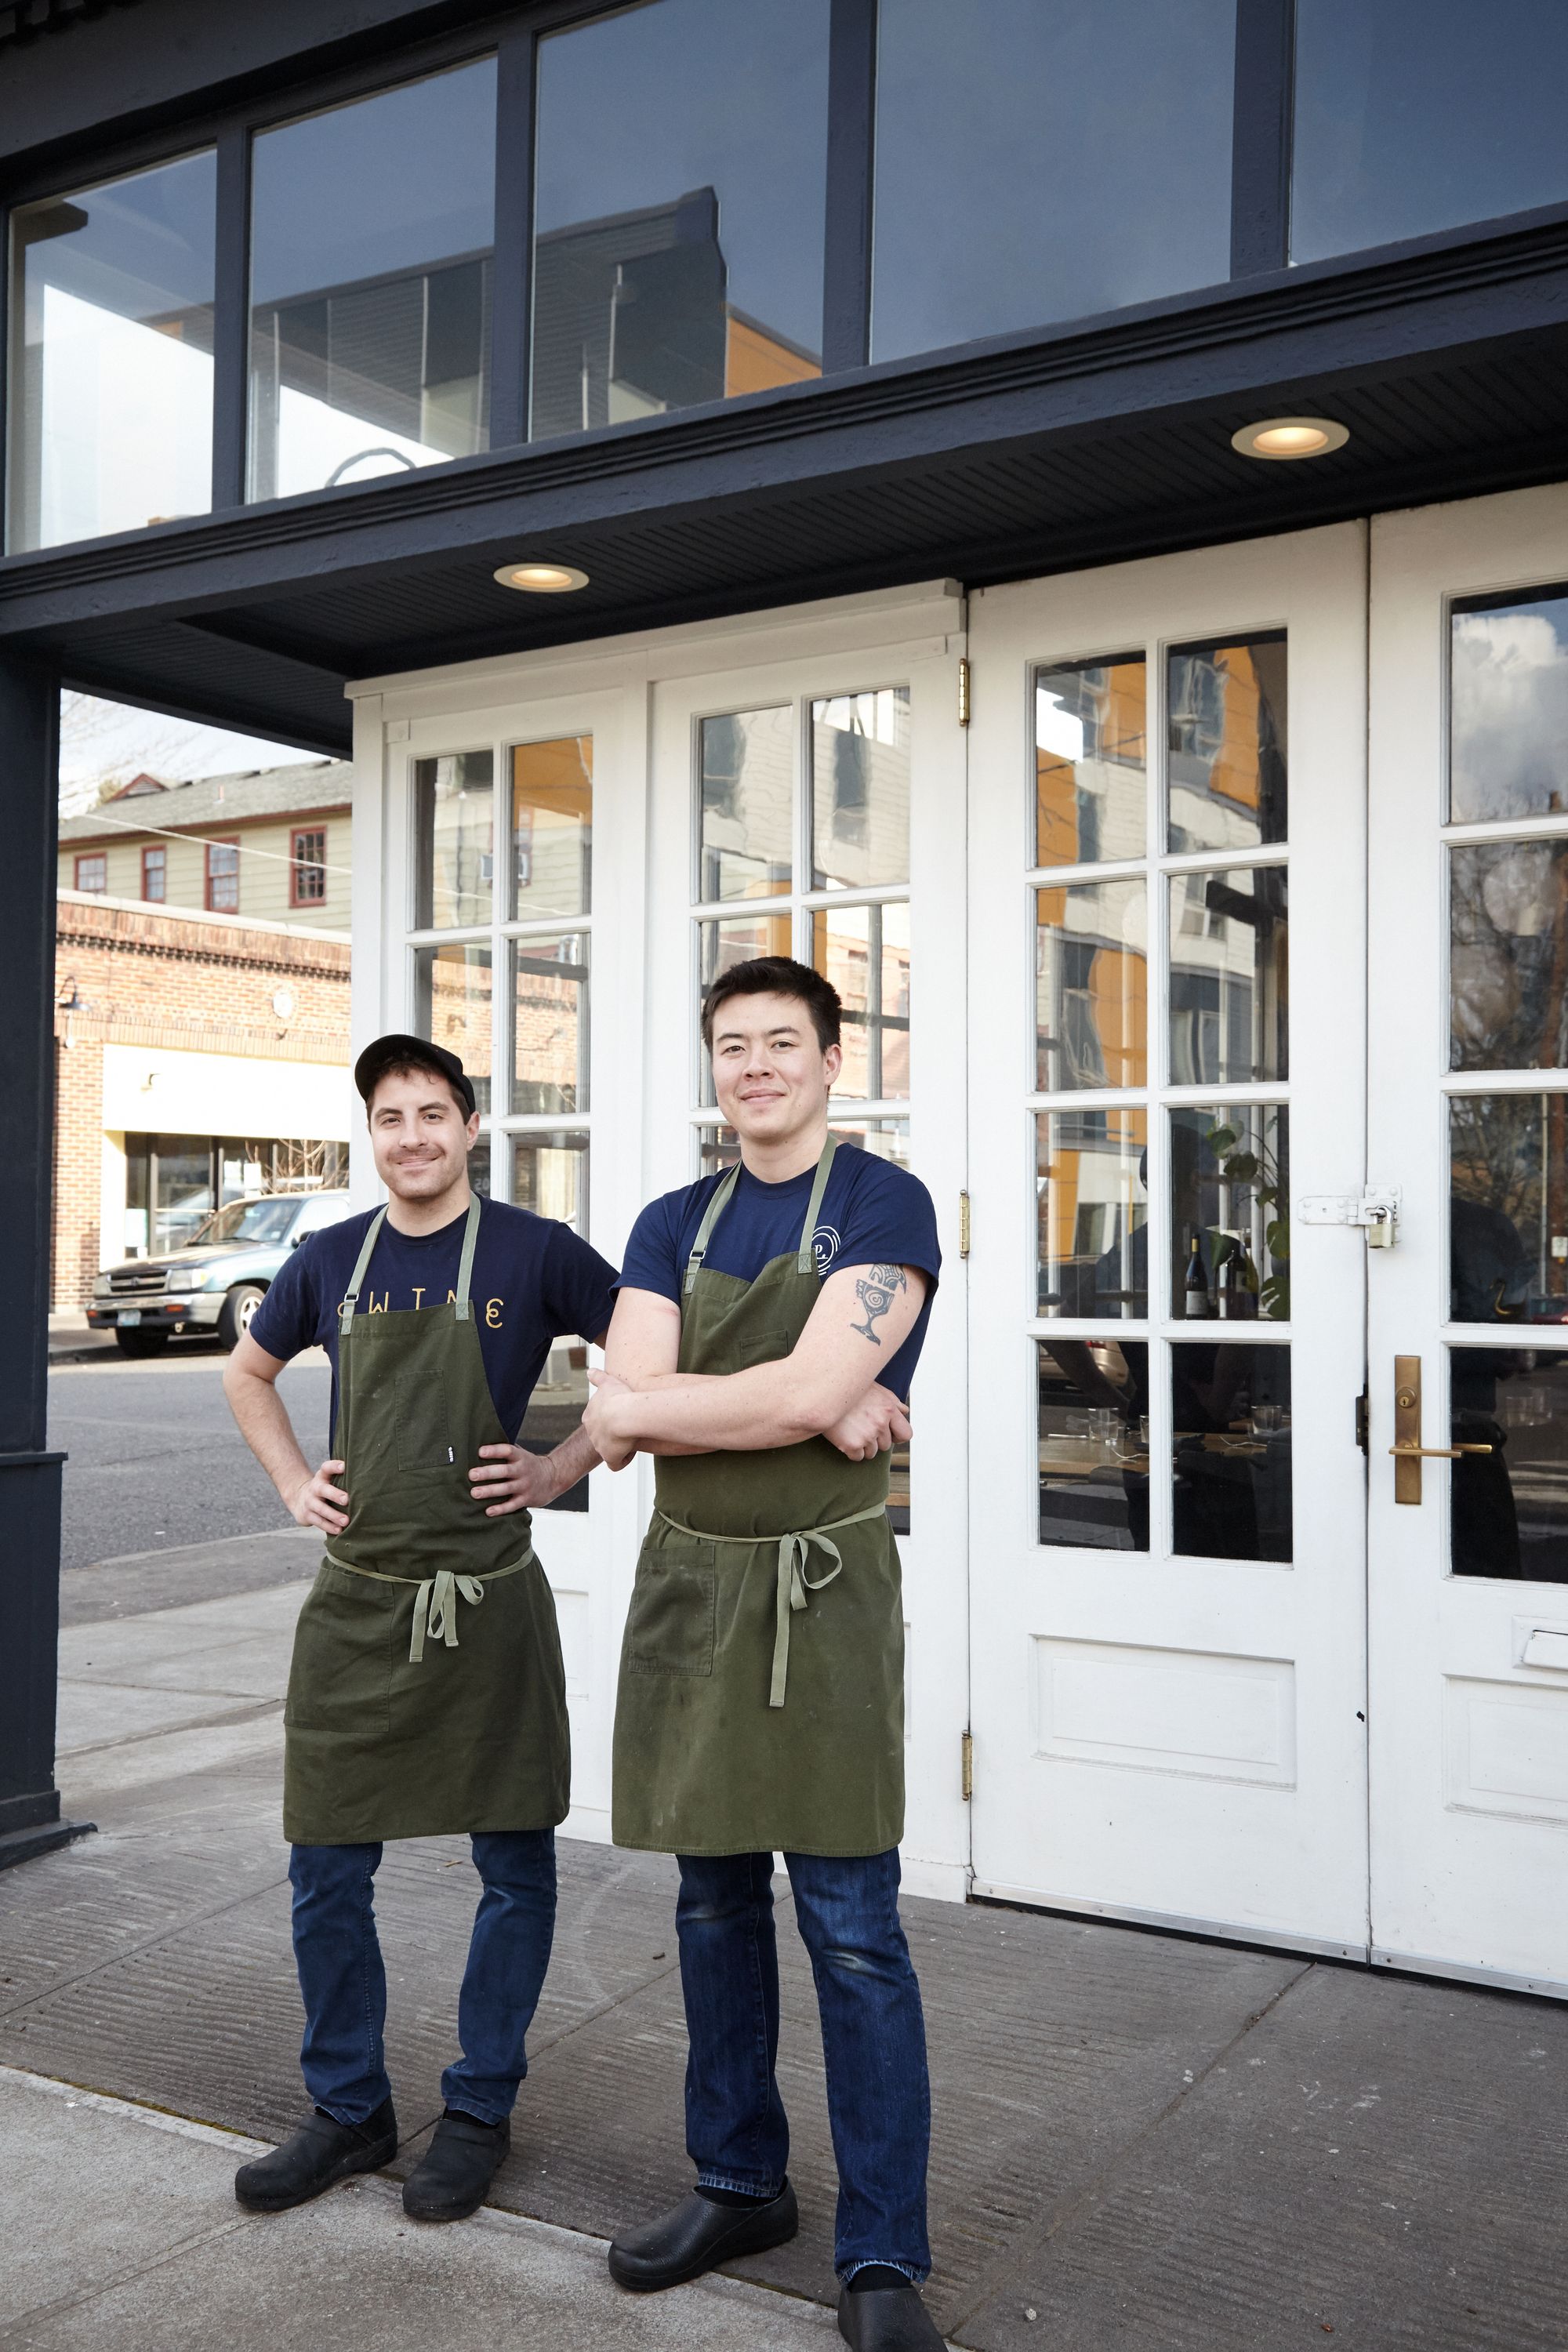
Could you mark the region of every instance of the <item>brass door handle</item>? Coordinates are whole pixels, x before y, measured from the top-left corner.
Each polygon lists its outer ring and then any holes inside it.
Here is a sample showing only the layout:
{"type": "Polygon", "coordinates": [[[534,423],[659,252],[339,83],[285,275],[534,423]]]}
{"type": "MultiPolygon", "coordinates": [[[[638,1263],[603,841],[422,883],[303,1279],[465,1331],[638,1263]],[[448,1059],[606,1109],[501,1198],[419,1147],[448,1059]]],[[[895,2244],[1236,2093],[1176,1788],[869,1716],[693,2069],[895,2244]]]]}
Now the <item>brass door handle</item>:
{"type": "Polygon", "coordinates": [[[1388,1449],[1391,1455],[1406,1459],[1418,1458],[1437,1458],[1451,1459],[1465,1454],[1490,1454],[1496,1450],[1490,1444],[1468,1443],[1445,1448],[1429,1448],[1413,1444],[1395,1444],[1388,1449]]]}
{"type": "Polygon", "coordinates": [[[1422,1461],[1428,1458],[1454,1460],[1467,1455],[1490,1455],[1500,1450],[1489,1443],[1462,1443],[1441,1448],[1428,1448],[1422,1444],[1422,1398],[1421,1362],[1419,1357],[1395,1357],[1394,1431],[1395,1442],[1387,1451],[1395,1459],[1394,1501],[1400,1505],[1419,1505],[1422,1500],[1422,1461]]]}

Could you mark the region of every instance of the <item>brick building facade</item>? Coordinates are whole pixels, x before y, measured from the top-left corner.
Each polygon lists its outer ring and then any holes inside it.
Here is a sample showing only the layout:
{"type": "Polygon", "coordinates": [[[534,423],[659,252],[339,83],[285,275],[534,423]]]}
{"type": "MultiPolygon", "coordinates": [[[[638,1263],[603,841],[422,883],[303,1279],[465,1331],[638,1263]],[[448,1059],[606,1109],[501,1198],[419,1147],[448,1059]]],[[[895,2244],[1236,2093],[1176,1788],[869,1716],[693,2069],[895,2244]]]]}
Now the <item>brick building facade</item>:
{"type": "Polygon", "coordinates": [[[85,1302],[100,1267],[134,1252],[126,1232],[127,1171],[142,1137],[178,1140],[233,1136],[280,1144],[332,1144],[346,1139],[353,1096],[349,1078],[350,946],[346,937],[300,927],[172,909],[62,889],[58,899],[56,1047],[56,1157],[51,1302],[58,1310],[85,1302]]]}

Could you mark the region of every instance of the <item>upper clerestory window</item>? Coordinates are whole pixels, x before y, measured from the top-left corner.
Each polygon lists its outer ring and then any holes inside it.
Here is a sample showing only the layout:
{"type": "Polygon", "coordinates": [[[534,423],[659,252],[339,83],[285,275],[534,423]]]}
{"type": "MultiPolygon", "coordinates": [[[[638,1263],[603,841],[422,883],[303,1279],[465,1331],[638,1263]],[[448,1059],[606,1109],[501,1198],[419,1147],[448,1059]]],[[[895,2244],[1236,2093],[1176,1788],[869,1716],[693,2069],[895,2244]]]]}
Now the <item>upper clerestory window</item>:
{"type": "Polygon", "coordinates": [[[497,68],[492,57],[260,132],[252,144],[248,498],[261,499],[352,483],[477,453],[489,447],[497,68]]]}
{"type": "Polygon", "coordinates": [[[12,424],[8,544],[13,551],[45,548],[211,510],[216,191],[216,153],[209,150],[146,171],[19,208],[13,216],[13,295],[10,328],[12,424]]]}

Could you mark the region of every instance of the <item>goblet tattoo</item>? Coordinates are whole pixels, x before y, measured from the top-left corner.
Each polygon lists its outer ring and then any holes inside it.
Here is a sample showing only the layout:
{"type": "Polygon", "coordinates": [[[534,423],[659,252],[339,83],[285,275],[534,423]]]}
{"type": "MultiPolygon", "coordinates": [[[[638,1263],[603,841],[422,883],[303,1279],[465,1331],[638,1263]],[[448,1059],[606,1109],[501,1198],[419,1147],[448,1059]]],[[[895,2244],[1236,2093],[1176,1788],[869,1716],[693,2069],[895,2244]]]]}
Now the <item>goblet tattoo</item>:
{"type": "Polygon", "coordinates": [[[878,1318],[889,1311],[897,1290],[907,1288],[906,1275],[900,1266],[877,1264],[870,1268],[868,1276],[856,1279],[856,1290],[865,1313],[866,1321],[851,1328],[879,1347],[882,1345],[881,1338],[873,1327],[878,1318]]]}

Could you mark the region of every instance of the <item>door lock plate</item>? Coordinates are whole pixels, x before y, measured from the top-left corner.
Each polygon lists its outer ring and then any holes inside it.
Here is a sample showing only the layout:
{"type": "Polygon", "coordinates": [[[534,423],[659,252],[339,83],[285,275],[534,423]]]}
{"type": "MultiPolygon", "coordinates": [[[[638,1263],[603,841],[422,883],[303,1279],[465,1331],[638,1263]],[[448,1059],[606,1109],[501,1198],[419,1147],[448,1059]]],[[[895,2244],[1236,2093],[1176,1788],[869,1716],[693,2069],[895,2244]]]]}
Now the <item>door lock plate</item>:
{"type": "Polygon", "coordinates": [[[1402,1194],[1397,1187],[1368,1185],[1358,1194],[1306,1196],[1300,1202],[1298,1213],[1300,1223],[1310,1225],[1333,1225],[1365,1229],[1369,1248],[1390,1248],[1394,1243],[1402,1194]]]}

